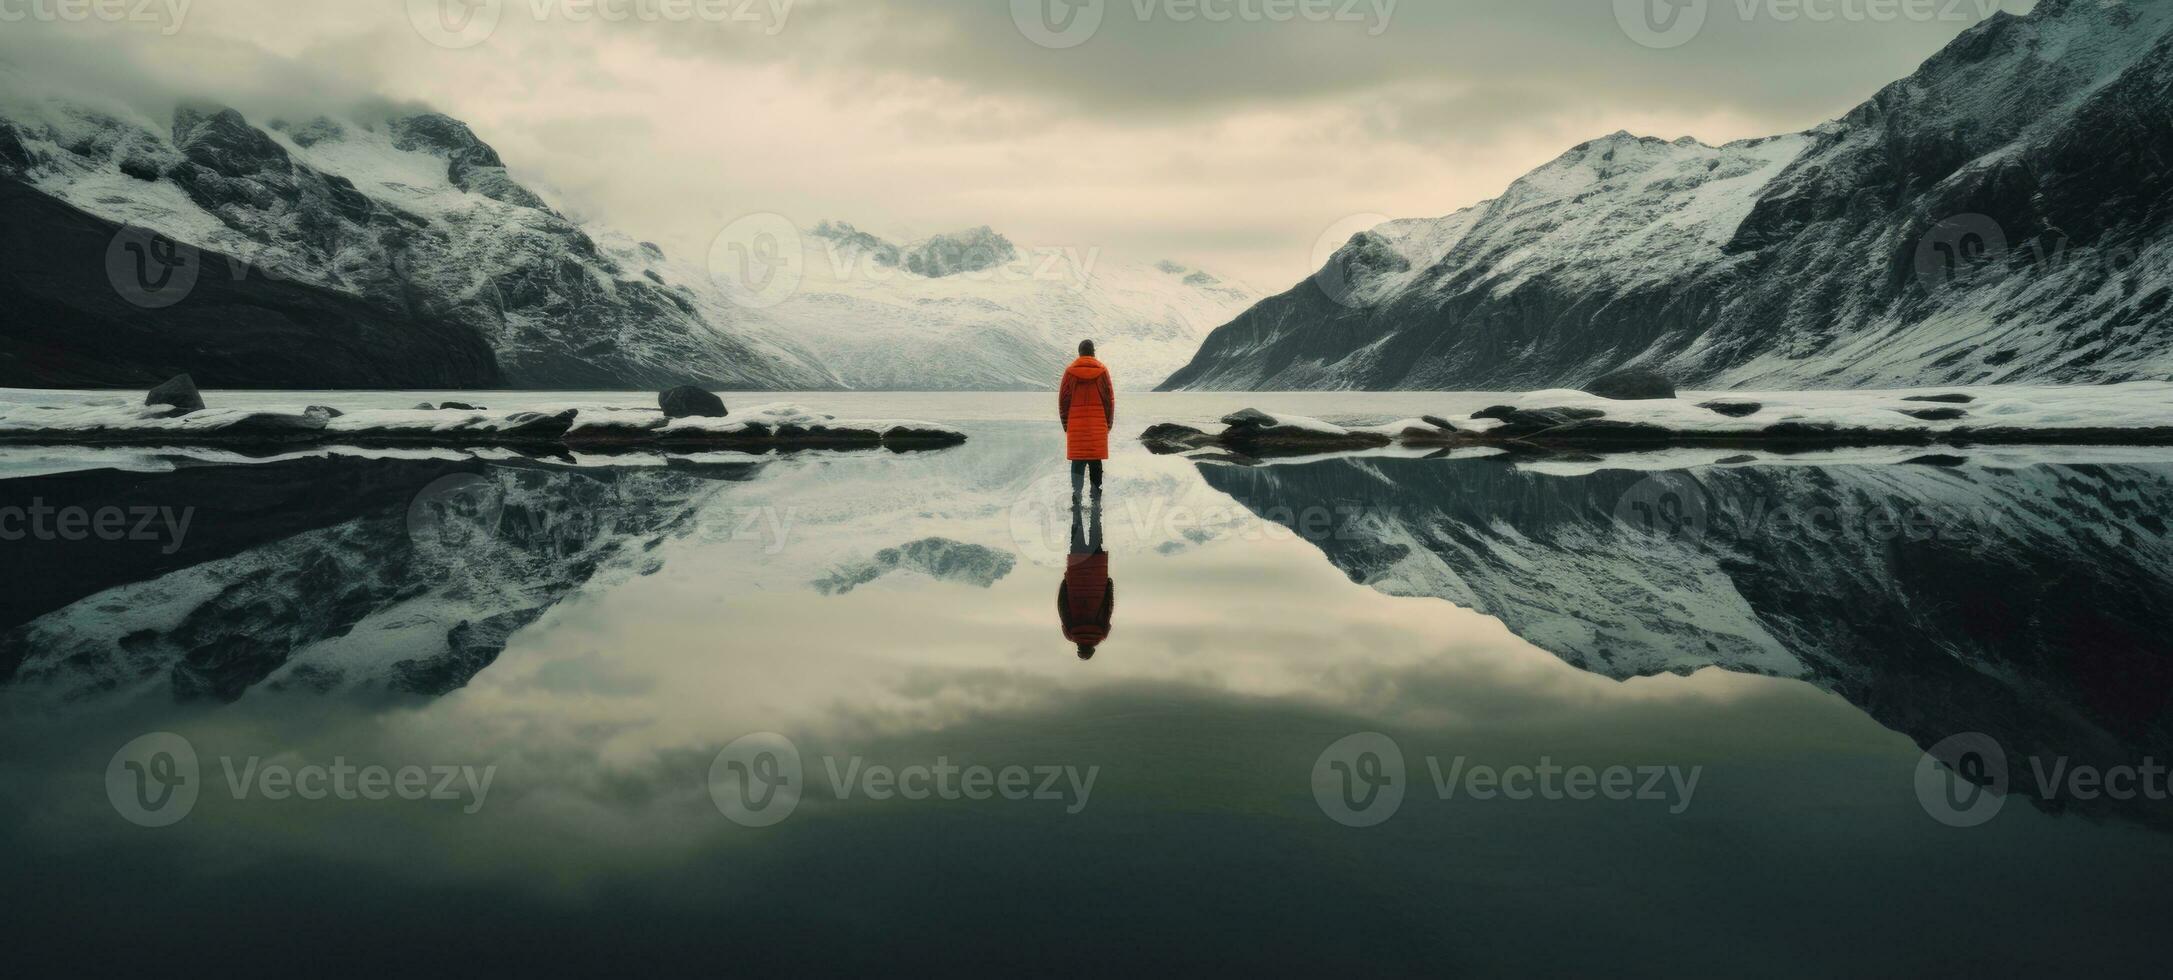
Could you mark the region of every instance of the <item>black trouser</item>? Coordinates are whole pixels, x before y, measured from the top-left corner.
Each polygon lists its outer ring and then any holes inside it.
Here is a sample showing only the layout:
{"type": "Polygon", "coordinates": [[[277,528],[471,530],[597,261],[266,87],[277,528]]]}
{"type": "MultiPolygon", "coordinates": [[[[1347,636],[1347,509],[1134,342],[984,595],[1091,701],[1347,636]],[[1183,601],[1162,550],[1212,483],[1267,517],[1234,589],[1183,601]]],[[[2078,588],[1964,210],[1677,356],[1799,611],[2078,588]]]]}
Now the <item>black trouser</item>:
{"type": "Polygon", "coordinates": [[[1071,464],[1071,480],[1074,497],[1081,493],[1083,479],[1090,476],[1093,490],[1098,496],[1102,488],[1103,460],[1073,460],[1071,464]]]}

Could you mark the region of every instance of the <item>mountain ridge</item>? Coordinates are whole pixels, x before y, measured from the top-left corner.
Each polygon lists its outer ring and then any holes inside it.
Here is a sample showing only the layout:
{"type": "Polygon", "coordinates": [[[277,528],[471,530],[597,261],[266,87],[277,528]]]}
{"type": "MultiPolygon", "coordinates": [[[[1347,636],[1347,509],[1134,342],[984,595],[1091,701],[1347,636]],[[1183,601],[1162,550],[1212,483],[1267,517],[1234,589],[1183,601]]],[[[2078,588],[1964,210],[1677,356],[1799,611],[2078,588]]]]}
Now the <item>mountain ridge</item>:
{"type": "Polygon", "coordinates": [[[2032,381],[2103,382],[2173,377],[2173,348],[2148,328],[2164,308],[2173,248],[2163,231],[2170,200],[2162,163],[2173,151],[2162,108],[2173,99],[2173,18],[2163,6],[2048,1],[2026,16],[2001,14],[1971,27],[1907,78],[1891,83],[1845,116],[1801,132],[1713,146],[1619,134],[1582,144],[1510,185],[1503,195],[1441,218],[1395,221],[1355,236],[1315,276],[1220,327],[1164,388],[1538,388],[1576,385],[1625,366],[1659,368],[1700,387],[1856,387],[2032,381]]]}

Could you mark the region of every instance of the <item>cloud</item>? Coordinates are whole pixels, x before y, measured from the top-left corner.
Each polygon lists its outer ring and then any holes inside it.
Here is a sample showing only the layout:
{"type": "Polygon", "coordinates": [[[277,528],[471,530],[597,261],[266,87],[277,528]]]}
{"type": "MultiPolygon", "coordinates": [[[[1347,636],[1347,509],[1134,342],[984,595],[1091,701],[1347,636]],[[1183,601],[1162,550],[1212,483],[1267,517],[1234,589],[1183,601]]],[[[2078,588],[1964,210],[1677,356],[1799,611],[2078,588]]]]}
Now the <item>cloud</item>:
{"type": "MultiPolygon", "coordinates": [[[[408,20],[407,4],[303,0],[194,0],[183,29],[170,35],[129,25],[9,24],[0,51],[38,75],[101,88],[161,119],[177,96],[220,98],[258,120],[338,109],[370,96],[428,104],[470,122],[523,179],[554,190],[570,208],[686,255],[701,255],[723,225],[748,212],[777,212],[803,224],[837,217],[897,239],[988,223],[1019,242],[1169,258],[1277,289],[1310,273],[1315,238],[1352,214],[1440,215],[1499,193],[1509,181],[1579,142],[1616,130],[1717,141],[1803,129],[1848,110],[1968,26],[1964,21],[1783,20],[1764,0],[1709,0],[1705,25],[1690,44],[1662,50],[1636,44],[1604,0],[1104,0],[1100,25],[1082,45],[1054,50],[1028,39],[1007,0],[723,0],[504,0],[489,38],[466,48],[435,46],[408,20]],[[666,11],[756,12],[753,22],[666,16],[666,11]],[[1270,12],[1327,10],[1329,20],[1269,19],[1270,12]]],[[[1869,10],[1861,0],[1802,0],[1805,9],[1869,10]]],[[[1972,19],[1987,0],[1960,0],[1972,19]]]]}

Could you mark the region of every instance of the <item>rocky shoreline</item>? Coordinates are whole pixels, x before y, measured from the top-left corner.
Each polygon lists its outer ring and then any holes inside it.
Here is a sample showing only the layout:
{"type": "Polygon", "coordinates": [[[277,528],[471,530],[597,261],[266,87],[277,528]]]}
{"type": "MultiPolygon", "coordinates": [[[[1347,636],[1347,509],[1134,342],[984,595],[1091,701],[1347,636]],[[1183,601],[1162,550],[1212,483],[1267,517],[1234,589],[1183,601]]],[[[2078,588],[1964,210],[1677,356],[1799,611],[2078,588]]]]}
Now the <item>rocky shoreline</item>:
{"type": "Polygon", "coordinates": [[[1224,417],[1220,431],[1169,422],[1150,427],[1139,438],[1155,454],[1218,453],[1237,461],[1390,449],[1433,451],[1479,448],[1522,454],[1566,454],[1693,448],[1725,448],[1785,451],[1888,446],[2173,446],[2173,388],[2153,383],[2116,387],[2026,389],[1911,393],[1881,392],[1817,392],[1695,400],[1675,397],[1672,391],[1631,398],[1565,390],[1530,393],[1515,404],[1490,406],[1457,420],[1434,415],[1377,425],[1347,427],[1301,416],[1249,409],[1224,417]]]}
{"type": "Polygon", "coordinates": [[[659,408],[570,408],[554,411],[492,412],[486,407],[455,402],[403,410],[345,410],[316,404],[297,411],[208,407],[186,375],[153,389],[141,406],[113,403],[82,406],[0,406],[0,444],[131,446],[196,446],[285,449],[315,447],[506,449],[547,453],[570,451],[776,451],[872,449],[907,451],[945,448],[966,442],[965,433],[945,425],[907,420],[847,420],[788,404],[761,405],[732,415],[713,393],[681,388],[659,394],[659,408]]]}

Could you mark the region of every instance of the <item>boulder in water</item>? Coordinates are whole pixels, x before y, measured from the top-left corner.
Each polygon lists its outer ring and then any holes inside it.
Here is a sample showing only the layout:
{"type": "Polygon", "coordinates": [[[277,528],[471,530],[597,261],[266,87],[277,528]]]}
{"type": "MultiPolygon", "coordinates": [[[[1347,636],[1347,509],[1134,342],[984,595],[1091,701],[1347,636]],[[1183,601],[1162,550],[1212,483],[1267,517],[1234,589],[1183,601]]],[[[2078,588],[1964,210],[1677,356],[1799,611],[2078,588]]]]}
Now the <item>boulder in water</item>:
{"type": "Polygon", "coordinates": [[[1762,403],[1743,401],[1712,401],[1701,404],[1700,407],[1730,418],[1743,418],[1757,413],[1763,409],[1762,403]]]}
{"type": "Polygon", "coordinates": [[[659,405],[666,417],[671,419],[693,417],[723,418],[728,416],[728,411],[721,399],[715,394],[700,388],[683,385],[661,392],[659,396],[659,405]]]}
{"type": "Polygon", "coordinates": [[[206,407],[199,391],[189,374],[180,374],[150,390],[146,397],[144,404],[148,406],[163,405],[172,407],[175,414],[185,414],[202,410],[206,407]]]}

